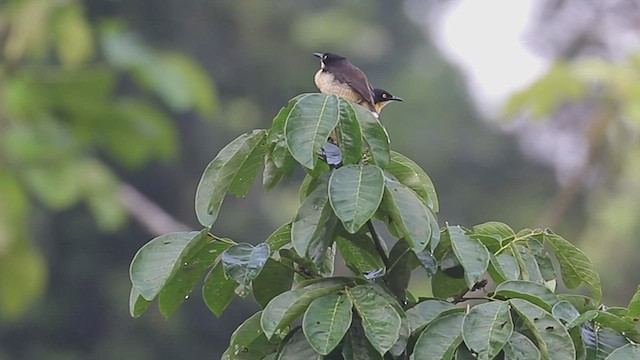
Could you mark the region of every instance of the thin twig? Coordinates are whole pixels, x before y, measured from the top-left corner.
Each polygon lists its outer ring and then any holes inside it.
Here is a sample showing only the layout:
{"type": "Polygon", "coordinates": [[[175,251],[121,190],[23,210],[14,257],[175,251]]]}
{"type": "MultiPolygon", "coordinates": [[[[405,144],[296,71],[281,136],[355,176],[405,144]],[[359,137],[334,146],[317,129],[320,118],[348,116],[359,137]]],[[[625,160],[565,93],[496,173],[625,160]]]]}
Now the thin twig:
{"type": "Polygon", "coordinates": [[[171,232],[184,231],[188,231],[192,229],[185,224],[179,221],[166,212],[155,203],[149,199],[131,185],[125,182],[121,182],[117,192],[118,199],[127,212],[151,234],[157,236],[171,232]]]}

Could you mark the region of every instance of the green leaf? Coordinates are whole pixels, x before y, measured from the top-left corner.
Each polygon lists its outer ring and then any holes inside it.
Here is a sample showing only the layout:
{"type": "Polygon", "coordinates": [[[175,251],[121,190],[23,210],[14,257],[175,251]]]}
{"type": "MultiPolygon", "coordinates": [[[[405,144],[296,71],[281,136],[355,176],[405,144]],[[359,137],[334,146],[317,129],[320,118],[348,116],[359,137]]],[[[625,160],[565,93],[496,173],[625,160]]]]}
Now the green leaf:
{"type": "Polygon", "coordinates": [[[505,345],[504,350],[505,356],[505,360],[540,360],[541,356],[540,352],[533,342],[525,336],[517,332],[514,332],[509,340],[505,345]]]}
{"type": "Polygon", "coordinates": [[[266,136],[266,130],[256,130],[241,135],[223,148],[213,160],[207,166],[197,187],[195,204],[196,214],[200,223],[206,227],[210,227],[216,219],[223,200],[226,193],[229,189],[236,176],[257,148],[264,146],[264,140],[266,136]]]}
{"type": "Polygon", "coordinates": [[[284,133],[288,148],[291,154],[300,164],[309,169],[314,169],[317,159],[317,153],[326,141],[330,133],[337,125],[339,118],[339,101],[338,97],[334,95],[314,94],[310,94],[300,98],[292,109],[284,125],[284,133]]]}
{"type": "Polygon", "coordinates": [[[527,247],[519,244],[511,243],[511,253],[515,255],[516,260],[519,265],[523,280],[535,282],[540,284],[544,283],[544,279],[535,256],[532,251],[527,247]]]}
{"type": "Polygon", "coordinates": [[[270,156],[275,166],[283,173],[288,173],[292,171],[295,165],[295,161],[289,151],[284,133],[284,126],[291,115],[294,108],[298,105],[298,100],[311,94],[301,94],[290,100],[287,106],[282,108],[273,120],[272,126],[269,131],[267,140],[273,147],[270,156]]]}
{"type": "Polygon", "coordinates": [[[406,302],[407,296],[407,288],[408,288],[412,270],[419,265],[411,263],[413,259],[411,255],[413,253],[404,239],[399,239],[394,245],[389,254],[389,267],[385,276],[385,281],[389,289],[394,296],[402,302],[406,302]]]}
{"type": "Polygon", "coordinates": [[[355,105],[346,100],[341,99],[341,104],[352,108],[359,123],[365,141],[368,146],[374,161],[380,168],[385,169],[390,160],[389,138],[385,129],[379,121],[366,109],[364,107],[355,105]]]}
{"type": "Polygon", "coordinates": [[[509,302],[518,314],[537,341],[539,348],[544,359],[563,360],[575,360],[576,352],[572,340],[564,326],[549,313],[543,309],[524,300],[520,299],[511,299],[509,302]]]}
{"type": "MultiPolygon", "coordinates": [[[[388,303],[392,305],[400,317],[401,321],[398,339],[389,351],[392,356],[399,356],[405,352],[411,333],[409,322],[406,314],[399,302],[389,291],[380,284],[375,283],[370,285],[370,288],[376,293],[385,299],[388,303]]],[[[406,305],[406,300],[401,303],[406,305]]]]}
{"type": "Polygon", "coordinates": [[[453,313],[436,319],[429,324],[417,339],[412,357],[415,360],[427,358],[432,359],[452,359],[455,352],[458,347],[462,342],[462,325],[465,314],[457,313],[453,313]]]}
{"type": "Polygon", "coordinates": [[[158,303],[160,311],[165,318],[169,317],[184,301],[188,297],[196,283],[202,275],[206,268],[210,267],[214,262],[230,245],[230,243],[210,236],[205,229],[193,238],[185,247],[177,260],[177,266],[175,266],[158,295],[158,303]]]}
{"type": "Polygon", "coordinates": [[[597,323],[606,327],[622,333],[632,330],[636,324],[631,320],[626,320],[621,317],[615,315],[605,311],[599,310],[598,315],[595,319],[597,323]]]}
{"type": "Polygon", "coordinates": [[[279,354],[278,360],[298,360],[302,359],[309,360],[320,360],[324,358],[321,355],[317,353],[307,340],[304,333],[299,329],[297,329],[284,345],[279,354]]]}
{"type": "Polygon", "coordinates": [[[361,321],[358,317],[354,317],[351,326],[344,339],[342,350],[342,354],[345,360],[382,360],[383,358],[367,339],[361,321]]]}
{"type": "Polygon", "coordinates": [[[628,308],[627,316],[632,317],[640,317],[640,285],[639,285],[636,290],[636,291],[633,296],[629,303],[628,308]]]}
{"type": "Polygon", "coordinates": [[[515,234],[514,230],[504,223],[492,221],[476,225],[473,228],[473,233],[486,236],[489,236],[501,241],[514,238],[515,234]]]}
{"type": "Polygon", "coordinates": [[[204,281],[203,288],[203,298],[208,308],[218,317],[220,317],[222,313],[231,302],[235,296],[235,290],[238,285],[234,280],[226,278],[222,262],[218,262],[207,275],[204,281]]]}
{"type": "Polygon", "coordinates": [[[274,231],[265,241],[265,242],[269,247],[274,252],[280,249],[291,242],[291,223],[286,223],[274,231]]]}
{"type": "Polygon", "coordinates": [[[517,262],[514,257],[510,255],[506,253],[501,253],[496,256],[492,254],[490,257],[490,264],[488,270],[491,275],[492,279],[498,284],[499,284],[508,280],[518,280],[520,277],[520,269],[517,262]]]}
{"type": "Polygon", "coordinates": [[[131,263],[130,270],[130,276],[133,286],[139,291],[143,298],[149,301],[153,300],[158,294],[171,274],[175,266],[179,266],[177,262],[183,250],[191,240],[199,234],[198,232],[176,232],[163,235],[155,238],[139,249],[131,263]]]}
{"type": "Polygon", "coordinates": [[[443,315],[447,315],[454,312],[463,312],[464,308],[460,308],[449,302],[435,299],[430,299],[421,302],[406,311],[412,334],[416,334],[435,319],[443,315]]]}
{"type": "Polygon", "coordinates": [[[326,219],[326,215],[325,207],[329,209],[328,182],[326,178],[305,198],[300,207],[292,224],[291,231],[293,247],[299,255],[303,257],[307,255],[310,244],[323,232],[326,224],[320,220],[326,219]]]}
{"type": "Polygon", "coordinates": [[[553,306],[558,302],[558,298],[556,296],[551,290],[544,286],[530,281],[515,280],[511,280],[498,285],[495,290],[494,294],[498,296],[503,296],[509,299],[512,298],[517,298],[526,300],[542,308],[546,311],[551,312],[553,306]]]}
{"type": "Polygon", "coordinates": [[[488,360],[493,359],[500,352],[512,335],[513,329],[513,323],[510,313],[510,307],[508,303],[499,301],[494,301],[477,305],[471,308],[465,316],[462,326],[462,333],[464,341],[470,350],[477,354],[477,358],[488,360]]]}
{"type": "Polygon", "coordinates": [[[603,360],[609,355],[617,349],[626,345],[630,342],[625,336],[613,330],[604,327],[596,326],[589,322],[585,322],[580,328],[580,334],[585,345],[586,349],[586,359],[592,359],[603,360]]]}
{"type": "Polygon", "coordinates": [[[91,57],[94,51],[93,36],[91,27],[84,15],[81,7],[79,3],[72,3],[60,8],[55,18],[54,29],[54,35],[56,43],[56,48],[60,61],[65,68],[76,68],[91,57]]]}
{"type": "Polygon", "coordinates": [[[640,345],[636,344],[632,344],[630,343],[613,351],[605,360],[621,360],[636,359],[640,359],[640,345]]]}
{"type": "Polygon", "coordinates": [[[451,241],[451,245],[456,256],[460,262],[464,269],[465,280],[470,290],[478,280],[479,281],[486,271],[489,263],[489,253],[485,246],[478,241],[467,236],[459,226],[448,226],[447,229],[451,241]]]}
{"type": "Polygon", "coordinates": [[[290,290],[293,283],[294,274],[292,270],[280,262],[270,258],[268,258],[266,263],[259,275],[252,281],[252,293],[254,298],[259,305],[264,308],[272,298],[286,291],[290,290]]]}
{"type": "Polygon", "coordinates": [[[250,290],[250,284],[260,273],[265,265],[270,254],[269,246],[263,243],[254,247],[250,244],[242,243],[233,246],[224,251],[221,258],[225,274],[227,278],[235,280],[239,285],[235,291],[238,296],[243,297],[247,295],[250,290]]]}
{"type": "Polygon", "coordinates": [[[427,207],[428,207],[435,213],[439,212],[439,207],[437,195],[433,183],[429,177],[420,166],[407,157],[395,151],[391,151],[390,156],[390,161],[385,170],[391,174],[401,183],[414,191],[427,207]]]}
{"type": "Polygon", "coordinates": [[[463,277],[459,278],[454,278],[447,275],[442,271],[438,271],[431,279],[431,286],[434,297],[445,300],[451,297],[458,296],[461,292],[469,289],[466,281],[463,277]]]}
{"type": "Polygon", "coordinates": [[[573,289],[577,287],[583,282],[586,284],[597,302],[601,300],[602,292],[599,276],[594,267],[590,259],[581,251],[568,241],[547,229],[544,233],[544,238],[554,249],[554,251],[560,265],[563,281],[568,288],[573,289]]]}
{"type": "Polygon", "coordinates": [[[582,313],[588,310],[593,310],[597,309],[600,303],[591,298],[583,295],[573,294],[558,294],[557,296],[559,300],[564,300],[569,302],[581,313],[582,313]]]}
{"type": "Polygon", "coordinates": [[[384,264],[377,252],[372,239],[362,231],[355,234],[344,234],[336,238],[336,242],[338,249],[348,268],[357,275],[362,275],[380,269],[384,268],[384,264]]]}
{"type": "Polygon", "coordinates": [[[586,322],[590,321],[594,319],[598,316],[598,311],[596,310],[587,310],[587,311],[581,314],[566,324],[566,328],[569,330],[581,325],[586,322]]]}
{"type": "Polygon", "coordinates": [[[307,309],[304,316],[302,325],[305,335],[311,346],[317,352],[323,355],[329,354],[340,342],[351,325],[352,315],[352,303],[346,295],[330,294],[314,300],[307,309]]]}
{"type": "Polygon", "coordinates": [[[273,335],[282,331],[293,321],[299,316],[303,314],[312,301],[320,297],[336,292],[341,289],[344,289],[345,284],[341,283],[329,283],[321,283],[311,288],[303,288],[288,291],[277,296],[270,301],[263,311],[261,319],[261,326],[266,336],[270,339],[273,335]]]}
{"type": "Polygon", "coordinates": [[[348,295],[360,316],[366,337],[378,352],[383,355],[390,349],[398,339],[401,326],[401,317],[391,304],[383,297],[378,294],[367,285],[359,285],[346,291],[348,295]]]}
{"type": "Polygon", "coordinates": [[[382,170],[379,167],[370,165],[348,165],[333,171],[329,181],[329,198],[331,206],[338,217],[342,222],[346,230],[352,234],[356,232],[373,216],[381,202],[384,190],[384,179],[382,170]]]}
{"type": "Polygon", "coordinates": [[[138,318],[144,313],[151,303],[152,302],[144,299],[136,288],[132,286],[130,293],[129,305],[130,315],[134,318],[138,318]]]}
{"type": "Polygon", "coordinates": [[[282,178],[283,174],[277,167],[273,159],[268,151],[267,152],[264,157],[264,167],[262,176],[263,180],[263,188],[268,191],[274,188],[279,183],[282,178]]]}
{"type": "Polygon", "coordinates": [[[230,185],[229,188],[229,192],[234,195],[240,197],[246,196],[251,188],[256,177],[261,164],[263,163],[264,157],[267,149],[264,142],[262,142],[251,151],[236,170],[230,185]]]}
{"type": "Polygon", "coordinates": [[[363,139],[362,134],[358,120],[352,105],[347,101],[340,99],[340,119],[336,128],[336,141],[342,151],[342,163],[346,165],[359,163],[362,157],[363,143],[363,139]]]}
{"type": "MultiPolygon", "coordinates": [[[[553,305],[551,312],[554,317],[555,318],[565,323],[566,324],[570,323],[580,316],[579,311],[569,302],[565,300],[559,301],[553,305]]],[[[566,326],[568,330],[570,328],[566,326]]]]}
{"type": "Polygon", "coordinates": [[[276,346],[268,341],[262,332],[260,325],[261,312],[258,312],[246,320],[235,330],[231,337],[229,346],[221,358],[221,360],[262,360],[266,355],[276,351],[276,346]]]}
{"type": "Polygon", "coordinates": [[[430,218],[432,216],[429,211],[415,193],[405,186],[391,179],[386,178],[384,195],[382,202],[382,207],[402,233],[405,239],[416,253],[424,250],[428,244],[432,234],[430,218]]]}

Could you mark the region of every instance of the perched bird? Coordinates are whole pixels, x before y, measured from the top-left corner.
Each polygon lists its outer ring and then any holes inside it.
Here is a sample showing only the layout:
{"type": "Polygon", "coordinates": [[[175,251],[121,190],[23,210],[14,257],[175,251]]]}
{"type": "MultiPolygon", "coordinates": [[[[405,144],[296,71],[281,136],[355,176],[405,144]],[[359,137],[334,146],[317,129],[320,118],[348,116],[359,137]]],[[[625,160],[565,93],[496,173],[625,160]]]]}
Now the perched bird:
{"type": "Polygon", "coordinates": [[[314,76],[314,82],[321,92],[327,94],[334,94],[341,97],[361,105],[367,108],[377,117],[378,113],[374,104],[374,92],[365,74],[358,68],[349,62],[345,57],[331,53],[314,53],[320,60],[321,66],[314,76]]]}
{"type": "Polygon", "coordinates": [[[398,101],[402,102],[403,100],[402,98],[394,96],[385,90],[378,88],[373,89],[374,97],[374,105],[376,113],[380,114],[383,108],[392,101],[398,101]]]}

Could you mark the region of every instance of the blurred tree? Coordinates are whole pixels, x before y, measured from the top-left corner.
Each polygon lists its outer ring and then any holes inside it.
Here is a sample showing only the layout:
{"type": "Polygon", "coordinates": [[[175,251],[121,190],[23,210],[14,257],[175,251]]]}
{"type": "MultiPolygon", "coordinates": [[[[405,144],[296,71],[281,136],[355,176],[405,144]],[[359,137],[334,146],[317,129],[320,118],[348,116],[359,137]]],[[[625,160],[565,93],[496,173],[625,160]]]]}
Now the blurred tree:
{"type": "Polygon", "coordinates": [[[579,205],[584,204],[586,208],[580,229],[583,247],[593,258],[598,267],[607,270],[603,275],[606,292],[613,292],[615,299],[623,299],[633,292],[637,278],[638,268],[635,256],[640,250],[636,235],[640,229],[640,140],[640,57],[637,52],[640,32],[636,26],[640,17],[640,5],[635,1],[610,1],[588,2],[569,0],[548,0],[542,2],[531,42],[540,49],[555,58],[555,63],[543,77],[522,92],[515,94],[505,108],[507,117],[520,119],[514,129],[525,153],[555,170],[559,184],[557,192],[540,220],[540,225],[553,226],[563,220],[570,210],[578,210],[579,205]],[[545,122],[523,121],[543,118],[545,122]]]}
{"type": "Polygon", "coordinates": [[[204,71],[190,59],[178,53],[155,51],[144,44],[119,21],[103,21],[97,26],[91,26],[79,1],[53,2],[45,0],[6,1],[0,12],[0,43],[3,55],[0,66],[0,195],[0,317],[12,318],[20,316],[43,291],[46,281],[46,267],[39,249],[34,244],[32,237],[38,234],[35,213],[41,205],[51,211],[61,211],[81,202],[85,204],[100,230],[112,231],[122,227],[128,212],[142,221],[152,233],[185,227],[165,218],[157,218],[158,211],[132,187],[123,183],[106,162],[111,162],[135,169],[151,161],[175,159],[179,140],[170,114],[192,111],[210,118],[216,106],[213,89],[204,71]]]}

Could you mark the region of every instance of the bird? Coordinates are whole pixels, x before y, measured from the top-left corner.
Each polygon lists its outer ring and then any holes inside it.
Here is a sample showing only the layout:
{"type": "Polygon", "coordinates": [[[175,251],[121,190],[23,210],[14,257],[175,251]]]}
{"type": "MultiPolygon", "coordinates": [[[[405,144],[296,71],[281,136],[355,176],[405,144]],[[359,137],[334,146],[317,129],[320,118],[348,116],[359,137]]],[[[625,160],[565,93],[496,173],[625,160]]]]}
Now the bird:
{"type": "Polygon", "coordinates": [[[380,114],[383,108],[392,101],[398,101],[402,102],[403,100],[402,98],[395,96],[391,94],[387,91],[383,89],[377,88],[373,88],[374,98],[374,106],[376,110],[376,113],[380,114]]]}
{"type": "Polygon", "coordinates": [[[378,113],[374,104],[374,91],[366,76],[359,68],[354,65],[346,58],[340,55],[332,53],[321,53],[317,52],[313,54],[320,59],[320,68],[315,74],[314,81],[321,93],[336,95],[363,106],[370,110],[378,118],[378,113]]]}

